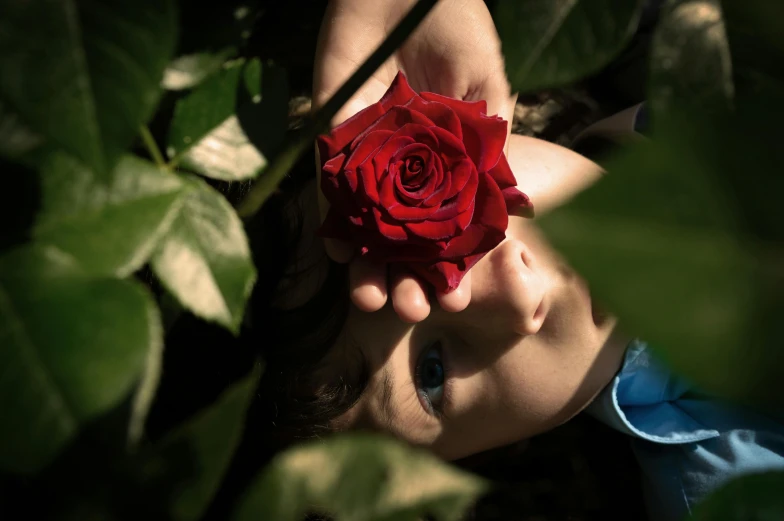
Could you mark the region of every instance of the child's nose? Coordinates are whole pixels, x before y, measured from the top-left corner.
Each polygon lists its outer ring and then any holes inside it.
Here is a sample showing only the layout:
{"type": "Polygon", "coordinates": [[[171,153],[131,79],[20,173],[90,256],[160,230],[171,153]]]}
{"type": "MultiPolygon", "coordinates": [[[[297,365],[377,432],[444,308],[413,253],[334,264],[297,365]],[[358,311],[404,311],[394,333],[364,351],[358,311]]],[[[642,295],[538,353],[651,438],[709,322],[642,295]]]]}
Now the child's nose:
{"type": "Polygon", "coordinates": [[[518,240],[508,239],[485,256],[472,270],[472,294],[470,306],[479,316],[482,321],[492,327],[501,327],[504,333],[514,333],[520,335],[533,335],[538,332],[544,321],[549,303],[547,298],[548,282],[539,269],[536,260],[525,244],[518,240]]]}

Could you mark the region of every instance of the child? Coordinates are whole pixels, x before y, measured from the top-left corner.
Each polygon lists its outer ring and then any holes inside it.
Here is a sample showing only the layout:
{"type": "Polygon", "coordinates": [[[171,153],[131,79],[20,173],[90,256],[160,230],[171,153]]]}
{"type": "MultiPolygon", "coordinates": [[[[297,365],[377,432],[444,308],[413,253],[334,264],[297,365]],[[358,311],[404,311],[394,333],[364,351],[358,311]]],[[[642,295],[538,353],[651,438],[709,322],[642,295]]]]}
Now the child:
{"type": "MultiPolygon", "coordinates": [[[[270,354],[269,390],[278,391],[276,425],[282,436],[301,436],[352,429],[383,431],[452,460],[525,439],[556,427],[583,410],[631,437],[640,466],[651,520],[681,519],[696,502],[727,480],[740,474],[784,467],[784,427],[771,418],[703,396],[659,363],[645,344],[617,331],[615,319],[598,308],[584,283],[551,248],[536,229],[536,222],[511,216],[506,239],[472,269],[471,300],[465,310],[451,314],[434,305],[426,319],[414,324],[403,322],[390,304],[372,314],[348,305],[347,280],[338,276],[342,266],[329,262],[313,232],[319,223],[314,182],[309,182],[292,212],[301,212],[301,235],[297,254],[278,300],[282,338],[300,338],[280,351],[287,361],[270,354]]],[[[520,186],[525,188],[540,215],[599,177],[599,167],[570,150],[537,139],[511,136],[508,158],[520,186]]],[[[639,113],[637,109],[624,114],[633,121],[639,113]]]]}
{"type": "MultiPolygon", "coordinates": [[[[329,260],[314,232],[320,223],[317,184],[311,180],[285,209],[296,233],[271,251],[291,253],[273,308],[264,308],[267,323],[276,325],[268,334],[264,392],[273,399],[275,431],[283,438],[304,437],[351,429],[383,431],[452,460],[518,441],[555,428],[583,410],[631,437],[641,469],[651,520],[680,520],[704,496],[729,479],[745,473],[784,468],[784,426],[766,416],[704,396],[658,362],[647,346],[616,328],[616,321],[592,300],[587,286],[543,239],[534,222],[511,216],[506,239],[473,267],[460,294],[470,296],[456,303],[438,295],[439,306],[432,305],[416,279],[394,270],[389,275],[391,302],[386,302],[386,278],[376,288],[382,297],[373,306],[358,296],[370,286],[356,283],[375,267],[353,265],[350,277],[345,267],[329,260]]],[[[528,194],[540,216],[597,180],[600,168],[576,153],[541,140],[511,136],[507,155],[520,187],[528,194]]],[[[329,30],[355,15],[347,1],[331,3],[334,12],[322,32],[322,50],[340,40],[329,30]]],[[[641,123],[644,112],[634,108],[615,120],[615,124],[641,123]]],[[[340,62],[321,58],[315,77],[331,75],[340,62]]],[[[335,89],[317,86],[313,93],[323,101],[335,89]]],[[[362,106],[360,95],[346,109],[355,112],[362,106]]],[[[583,144],[606,135],[596,128],[583,144]]],[[[396,64],[408,68],[412,67],[403,53],[396,64]]],[[[347,74],[339,73],[331,82],[338,86],[347,74]]],[[[352,46],[361,35],[351,31],[352,46]]],[[[383,83],[383,70],[375,81],[383,83]]]]}

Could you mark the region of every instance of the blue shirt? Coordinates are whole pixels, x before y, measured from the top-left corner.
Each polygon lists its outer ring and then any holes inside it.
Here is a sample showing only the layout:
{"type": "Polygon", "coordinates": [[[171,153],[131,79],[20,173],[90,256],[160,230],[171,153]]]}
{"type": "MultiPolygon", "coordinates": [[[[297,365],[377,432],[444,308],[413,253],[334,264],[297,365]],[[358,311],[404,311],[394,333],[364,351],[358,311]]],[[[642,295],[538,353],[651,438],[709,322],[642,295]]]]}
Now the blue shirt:
{"type": "Polygon", "coordinates": [[[627,349],[622,368],[613,380],[594,401],[587,411],[605,424],[632,437],[632,447],[641,468],[646,505],[651,521],[680,521],[691,512],[692,507],[708,494],[729,480],[740,475],[784,468],[784,423],[770,416],[706,396],[698,391],[684,379],[667,370],[654,356],[645,343],[634,340],[627,349]]]}

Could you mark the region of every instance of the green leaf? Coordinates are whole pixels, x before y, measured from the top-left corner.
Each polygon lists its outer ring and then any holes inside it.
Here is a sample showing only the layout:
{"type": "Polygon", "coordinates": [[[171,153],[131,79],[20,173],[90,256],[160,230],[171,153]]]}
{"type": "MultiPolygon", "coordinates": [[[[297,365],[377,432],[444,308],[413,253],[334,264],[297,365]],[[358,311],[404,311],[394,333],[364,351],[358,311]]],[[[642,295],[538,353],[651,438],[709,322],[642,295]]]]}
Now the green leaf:
{"type": "Polygon", "coordinates": [[[192,521],[198,519],[209,504],[223,478],[243,432],[245,413],[253,397],[261,372],[255,369],[249,376],[226,391],[217,402],[168,436],[159,447],[159,453],[165,457],[167,451],[179,455],[185,446],[189,455],[188,464],[191,468],[187,478],[177,484],[173,496],[171,511],[173,519],[180,521],[192,521]]]}
{"type": "Polygon", "coordinates": [[[236,52],[234,48],[228,48],[215,53],[203,52],[180,56],[172,61],[165,70],[162,82],[162,86],[166,89],[175,91],[193,88],[220,69],[225,61],[236,52]]]}
{"type": "Polygon", "coordinates": [[[645,0],[527,0],[498,2],[493,15],[501,40],[507,71],[513,90],[526,92],[569,84],[598,71],[620,53],[637,27],[645,0]]]}
{"type": "Polygon", "coordinates": [[[32,131],[21,121],[19,117],[0,101],[0,157],[5,157],[14,160],[19,160],[43,144],[44,138],[40,135],[32,131]]]}
{"type": "Polygon", "coordinates": [[[115,163],[137,135],[139,126],[151,116],[157,104],[162,73],[172,54],[176,37],[176,15],[171,0],[119,0],[108,2],[97,0],[42,0],[31,2],[2,0],[0,23],[0,98],[32,131],[40,134],[87,165],[99,175],[108,175],[115,163]]]}
{"type": "Polygon", "coordinates": [[[0,467],[9,472],[32,473],[43,467],[75,436],[81,425],[119,402],[137,381],[149,349],[161,341],[161,329],[156,307],[148,292],[134,283],[119,280],[88,277],[71,257],[53,248],[35,246],[12,251],[0,258],[0,360],[3,375],[0,379],[0,404],[4,417],[4,426],[0,433],[0,467]]]}
{"type": "Polygon", "coordinates": [[[274,519],[280,521],[295,521],[308,511],[328,512],[341,521],[419,520],[427,514],[440,521],[460,518],[468,506],[487,489],[487,484],[481,479],[458,469],[421,450],[410,448],[395,440],[363,434],[349,434],[298,446],[276,457],[249,488],[234,517],[235,521],[251,521],[261,519],[274,519]]]}
{"type": "Polygon", "coordinates": [[[256,278],[256,274],[242,223],[224,197],[197,178],[186,179],[186,188],[180,210],[152,258],[151,264],[155,272],[169,292],[175,296],[183,306],[202,318],[219,323],[234,332],[238,331],[246,302],[256,278]]]}
{"type": "Polygon", "coordinates": [[[128,423],[128,434],[127,439],[129,447],[136,448],[143,438],[146,420],[153,403],[159,385],[162,372],[164,346],[162,341],[166,331],[161,316],[160,309],[157,309],[161,331],[160,337],[151,342],[147,353],[144,366],[133,399],[130,416],[128,423]]]}
{"type": "Polygon", "coordinates": [[[174,164],[179,164],[194,171],[213,178],[229,181],[254,177],[267,163],[267,159],[279,146],[286,130],[288,89],[285,71],[277,67],[267,65],[263,69],[259,59],[248,62],[236,61],[219,74],[210,78],[177,104],[168,139],[167,154],[174,164]]]}
{"type": "Polygon", "coordinates": [[[784,310],[784,272],[781,261],[784,251],[780,226],[784,211],[776,201],[784,183],[770,162],[770,143],[753,145],[731,121],[714,120],[702,123],[682,108],[683,118],[659,120],[655,139],[640,144],[608,164],[609,174],[595,186],[540,221],[549,238],[589,282],[595,294],[620,317],[623,329],[655,344],[676,369],[689,376],[710,392],[774,402],[782,399],[771,391],[784,376],[784,355],[773,339],[778,338],[778,317],[784,310]]]}
{"type": "Polygon", "coordinates": [[[33,233],[36,241],[53,245],[75,257],[86,270],[95,274],[125,276],[140,268],[148,259],[158,240],[176,215],[183,187],[180,178],[136,157],[126,156],[118,163],[107,184],[92,171],[64,154],[53,154],[47,158],[41,169],[42,203],[33,233]]]}
{"type": "Polygon", "coordinates": [[[744,476],[731,481],[712,494],[696,507],[690,519],[697,521],[778,521],[784,518],[784,497],[781,493],[784,489],[784,472],[768,472],[744,476]]]}
{"type": "Polygon", "coordinates": [[[735,93],[732,62],[720,0],[670,0],[664,8],[651,45],[649,96],[654,115],[670,109],[674,101],[680,104],[690,103],[708,110],[726,110],[731,107],[735,93]]]}

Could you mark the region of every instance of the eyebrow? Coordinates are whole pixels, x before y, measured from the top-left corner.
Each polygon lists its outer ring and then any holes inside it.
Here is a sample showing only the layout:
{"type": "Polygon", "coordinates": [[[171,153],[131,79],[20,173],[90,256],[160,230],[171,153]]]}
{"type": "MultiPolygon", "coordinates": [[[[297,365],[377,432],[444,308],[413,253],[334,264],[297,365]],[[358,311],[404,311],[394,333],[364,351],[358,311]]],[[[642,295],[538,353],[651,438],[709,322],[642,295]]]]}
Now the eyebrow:
{"type": "Polygon", "coordinates": [[[381,402],[380,400],[381,411],[388,425],[393,425],[397,412],[392,403],[392,400],[394,392],[394,385],[391,371],[387,366],[382,370],[383,372],[381,382],[381,402]]]}

